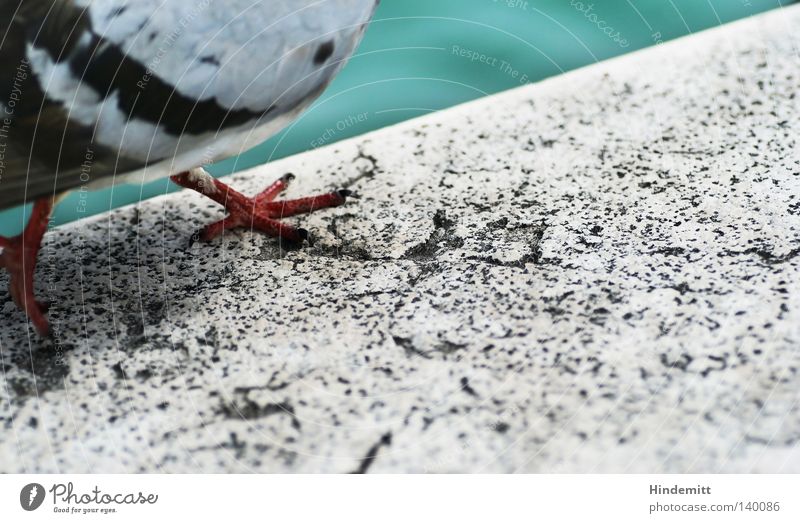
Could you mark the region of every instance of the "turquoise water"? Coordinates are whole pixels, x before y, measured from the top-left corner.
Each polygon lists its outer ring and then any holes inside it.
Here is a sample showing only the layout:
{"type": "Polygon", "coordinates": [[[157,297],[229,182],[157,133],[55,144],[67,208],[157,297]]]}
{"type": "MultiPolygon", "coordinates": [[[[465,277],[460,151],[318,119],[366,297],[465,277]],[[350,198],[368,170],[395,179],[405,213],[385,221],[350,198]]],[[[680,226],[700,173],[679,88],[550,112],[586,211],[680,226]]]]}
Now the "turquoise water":
{"type": "MultiPolygon", "coordinates": [[[[564,0],[383,0],[375,19],[355,57],[317,103],[295,123],[270,140],[245,154],[210,167],[213,175],[223,175],[260,164],[533,81],[538,80],[605,59],[788,4],[787,0],[593,0],[583,2],[564,0]]],[[[120,186],[91,194],[88,202],[79,206],[77,194],[65,199],[56,210],[53,223],[60,224],[177,189],[164,180],[141,186],[120,186]]],[[[0,235],[19,232],[25,218],[22,208],[0,213],[0,235]]]]}

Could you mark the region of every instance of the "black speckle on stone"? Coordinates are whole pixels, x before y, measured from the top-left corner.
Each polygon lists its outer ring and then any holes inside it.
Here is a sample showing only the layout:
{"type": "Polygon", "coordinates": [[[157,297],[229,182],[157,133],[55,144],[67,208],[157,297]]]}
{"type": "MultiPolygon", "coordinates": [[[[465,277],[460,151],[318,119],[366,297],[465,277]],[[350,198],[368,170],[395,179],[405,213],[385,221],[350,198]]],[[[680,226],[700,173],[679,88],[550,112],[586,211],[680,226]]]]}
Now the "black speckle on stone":
{"type": "Polygon", "coordinates": [[[119,380],[123,380],[127,379],[127,376],[121,365],[121,362],[116,362],[111,368],[111,369],[119,380]]]}
{"type": "Polygon", "coordinates": [[[488,224],[488,228],[493,230],[502,229],[506,228],[509,224],[509,220],[506,216],[499,219],[488,224]]]}
{"type": "Polygon", "coordinates": [[[690,355],[683,353],[677,360],[671,361],[668,358],[667,354],[661,354],[660,359],[662,365],[671,369],[678,369],[682,371],[686,372],[689,364],[694,360],[690,355]]]}
{"type": "Polygon", "coordinates": [[[462,377],[460,381],[461,386],[461,390],[467,394],[474,397],[480,397],[477,393],[471,386],[467,377],[462,377]]]}
{"type": "Polygon", "coordinates": [[[494,430],[497,432],[501,434],[505,434],[509,429],[510,428],[509,424],[508,424],[504,422],[501,422],[494,425],[494,430]]]}
{"type": "Polygon", "coordinates": [[[654,251],[653,254],[660,254],[666,256],[679,256],[685,253],[685,249],[681,247],[664,247],[654,251]]]}
{"type": "Polygon", "coordinates": [[[687,283],[683,282],[682,283],[669,287],[677,291],[682,295],[684,295],[692,291],[692,290],[687,283]]]}
{"type": "Polygon", "coordinates": [[[136,372],[136,378],[140,381],[145,381],[152,377],[153,375],[152,371],[149,369],[145,368],[136,372]]]}

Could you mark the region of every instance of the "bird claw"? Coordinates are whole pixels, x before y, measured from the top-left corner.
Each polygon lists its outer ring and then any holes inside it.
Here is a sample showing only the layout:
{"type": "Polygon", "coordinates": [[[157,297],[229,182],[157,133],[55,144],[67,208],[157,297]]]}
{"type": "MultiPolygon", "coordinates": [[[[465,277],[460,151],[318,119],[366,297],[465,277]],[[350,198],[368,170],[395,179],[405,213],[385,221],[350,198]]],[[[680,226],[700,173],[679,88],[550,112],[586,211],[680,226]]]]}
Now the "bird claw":
{"type": "Polygon", "coordinates": [[[272,236],[298,244],[308,243],[313,246],[313,240],[307,230],[290,226],[282,223],[281,219],[339,206],[344,204],[348,197],[355,197],[351,190],[343,189],[316,196],[290,200],[275,201],[276,197],[285,190],[290,182],[296,178],[293,174],[287,173],[255,197],[247,197],[218,180],[213,180],[216,190],[212,195],[203,191],[192,177],[185,173],[172,177],[173,182],[184,187],[197,191],[224,206],[228,212],[227,217],[204,228],[200,238],[207,241],[214,239],[228,229],[248,227],[252,230],[258,230],[272,236]]]}

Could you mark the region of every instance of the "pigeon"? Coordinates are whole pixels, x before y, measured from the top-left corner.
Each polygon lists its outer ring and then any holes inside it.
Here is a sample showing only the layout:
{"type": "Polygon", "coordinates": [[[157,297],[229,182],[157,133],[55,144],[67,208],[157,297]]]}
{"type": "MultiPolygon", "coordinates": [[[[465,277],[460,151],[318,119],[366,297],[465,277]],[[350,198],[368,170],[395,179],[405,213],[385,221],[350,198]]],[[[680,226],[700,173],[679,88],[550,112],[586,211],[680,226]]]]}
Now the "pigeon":
{"type": "Polygon", "coordinates": [[[182,187],[195,190],[226,207],[226,218],[203,229],[201,237],[209,241],[231,228],[248,227],[293,243],[308,240],[308,231],[282,223],[282,218],[342,205],[352,193],[344,189],[303,199],[275,201],[294,176],[286,175],[252,198],[244,195],[209,175],[204,167],[262,142],[294,120],[318,97],[352,55],[373,16],[380,0],[0,0],[0,210],[32,202],[32,215],[19,237],[0,237],[0,265],[10,274],[9,293],[41,336],[48,335],[47,304],[34,298],[34,275],[37,256],[54,206],[63,194],[75,188],[95,189],[118,183],[138,183],[167,177],[182,187]]]}

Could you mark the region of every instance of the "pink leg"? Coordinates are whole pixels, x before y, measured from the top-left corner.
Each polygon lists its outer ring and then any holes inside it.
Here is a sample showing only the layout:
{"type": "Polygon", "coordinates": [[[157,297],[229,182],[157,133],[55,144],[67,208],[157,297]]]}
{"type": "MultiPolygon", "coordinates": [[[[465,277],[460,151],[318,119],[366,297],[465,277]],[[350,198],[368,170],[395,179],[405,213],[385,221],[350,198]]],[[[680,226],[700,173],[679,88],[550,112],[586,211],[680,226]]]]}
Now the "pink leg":
{"type": "Polygon", "coordinates": [[[311,213],[317,210],[339,206],[343,204],[348,196],[352,196],[351,192],[346,189],[337,191],[317,196],[284,201],[272,202],[267,203],[264,207],[269,215],[273,218],[283,218],[295,216],[301,214],[311,213]]]}
{"type": "Polygon", "coordinates": [[[202,240],[210,240],[220,235],[227,229],[243,227],[259,230],[271,236],[295,242],[301,242],[308,239],[308,232],[282,223],[279,219],[342,205],[351,194],[348,190],[340,190],[314,197],[274,202],[273,200],[283,191],[294,178],[291,174],[282,177],[256,196],[251,198],[240,193],[216,179],[212,181],[213,187],[208,186],[207,181],[194,178],[188,173],[182,173],[171,178],[174,183],[201,193],[225,207],[229,214],[226,218],[206,227],[201,234],[202,240]]]}
{"type": "Polygon", "coordinates": [[[46,231],[53,206],[53,202],[51,198],[36,201],[27,226],[22,234],[13,238],[0,238],[0,246],[3,250],[0,254],[0,266],[4,267],[10,275],[9,291],[15,303],[30,319],[36,329],[43,337],[49,333],[49,324],[45,315],[47,305],[35,299],[33,286],[36,263],[42,239],[46,231]]]}
{"type": "Polygon", "coordinates": [[[288,173],[276,181],[266,189],[257,195],[256,195],[254,199],[257,204],[260,204],[273,201],[280,193],[284,191],[295,178],[294,174],[288,173]]]}

